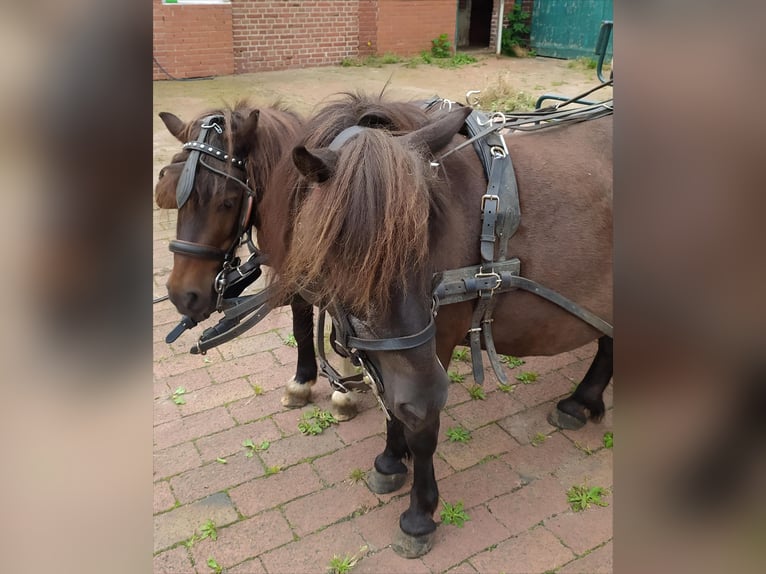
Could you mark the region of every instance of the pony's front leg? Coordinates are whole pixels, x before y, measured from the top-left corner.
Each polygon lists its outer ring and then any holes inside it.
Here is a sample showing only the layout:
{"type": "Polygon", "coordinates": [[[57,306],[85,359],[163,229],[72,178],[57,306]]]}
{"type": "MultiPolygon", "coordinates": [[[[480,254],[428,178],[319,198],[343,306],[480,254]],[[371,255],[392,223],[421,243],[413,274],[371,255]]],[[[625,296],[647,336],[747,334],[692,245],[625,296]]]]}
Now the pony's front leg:
{"type": "Polygon", "coordinates": [[[586,374],[572,395],[558,402],[557,406],[548,416],[548,422],[554,426],[564,429],[576,430],[584,426],[589,415],[590,419],[597,422],[603,418],[605,411],[605,406],[603,400],[603,393],[613,374],[613,338],[606,336],[601,336],[598,341],[598,350],[586,374]]]}
{"type": "Polygon", "coordinates": [[[396,491],[404,485],[407,475],[407,468],[401,460],[410,454],[404,434],[404,425],[393,416],[387,423],[386,447],[382,453],[376,457],[373,469],[368,473],[367,482],[370,490],[378,494],[385,494],[396,491]]]}
{"type": "Polygon", "coordinates": [[[302,407],[309,402],[311,395],[311,388],[315,384],[317,376],[317,365],[313,339],[313,306],[297,295],[292,299],[290,304],[293,318],[293,333],[297,344],[298,356],[295,375],[288,383],[281,401],[284,406],[294,408],[302,407]]]}
{"type": "Polygon", "coordinates": [[[414,474],[409,507],[400,517],[400,531],[392,546],[396,553],[406,558],[415,558],[426,554],[432,547],[436,525],[433,516],[438,504],[438,489],[434,473],[433,458],[436,449],[439,427],[439,417],[432,423],[415,434],[405,427],[404,433],[408,447],[413,457],[414,474]]]}

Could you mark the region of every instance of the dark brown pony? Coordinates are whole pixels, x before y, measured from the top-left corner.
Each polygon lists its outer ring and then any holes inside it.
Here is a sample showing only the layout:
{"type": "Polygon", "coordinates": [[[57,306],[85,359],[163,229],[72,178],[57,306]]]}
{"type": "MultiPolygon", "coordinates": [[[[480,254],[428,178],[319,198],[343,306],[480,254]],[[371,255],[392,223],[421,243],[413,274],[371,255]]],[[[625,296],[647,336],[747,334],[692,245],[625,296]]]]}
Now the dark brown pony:
{"type": "MultiPolygon", "coordinates": [[[[460,108],[401,137],[381,130],[361,130],[341,145],[329,146],[347,124],[329,112],[319,115],[289,161],[281,162],[261,204],[268,216],[259,232],[259,243],[267,248],[287,292],[307,291],[321,303],[331,303],[349,313],[349,321],[360,338],[397,338],[421,331],[432,319],[432,277],[435,272],[479,264],[480,204],[487,185],[479,159],[469,145],[433,166],[434,154],[466,140],[458,133],[468,112],[460,108]]],[[[609,322],[612,316],[612,119],[608,118],[526,134],[505,136],[516,171],[522,216],[520,227],[509,243],[509,253],[521,260],[521,274],[559,292],[609,322]]],[[[440,307],[436,321],[436,337],[414,348],[398,351],[368,351],[367,360],[383,380],[385,405],[393,415],[388,427],[386,450],[376,458],[369,485],[379,493],[401,488],[407,471],[401,459],[409,454],[415,461],[410,506],[400,517],[400,536],[394,548],[408,558],[428,552],[436,525],[432,518],[439,499],[432,459],[437,443],[440,412],[446,401],[449,382],[444,368],[470,328],[473,301],[440,307]]],[[[521,356],[558,354],[582,345],[601,336],[597,330],[548,301],[525,291],[500,294],[494,314],[494,336],[497,352],[521,356]]],[[[612,374],[611,338],[600,337],[598,355],[576,393],[558,404],[558,410],[580,420],[603,415],[601,395],[612,374]]]]}
{"type": "MultiPolygon", "coordinates": [[[[215,116],[222,117],[221,133],[210,131],[208,142],[228,155],[246,160],[241,168],[213,157],[204,157],[205,163],[220,172],[214,171],[201,164],[196,169],[191,193],[178,214],[177,239],[225,251],[237,242],[243,227],[257,226],[262,217],[259,202],[278,161],[291,152],[303,121],[296,114],[279,106],[255,108],[243,100],[230,107],[207,111],[188,123],[165,111],[159,115],[169,131],[182,143],[193,142],[198,138],[204,118],[215,116]],[[236,180],[245,181],[255,196],[255,204],[247,221],[241,222],[247,191],[236,180]]],[[[223,266],[221,260],[174,252],[174,265],[167,283],[169,297],[179,312],[198,322],[208,317],[215,310],[216,296],[214,281],[223,266]]],[[[295,375],[288,386],[298,388],[297,393],[287,394],[282,402],[288,406],[302,406],[307,401],[311,386],[318,375],[313,343],[313,307],[298,297],[291,299],[293,315],[293,329],[298,345],[298,358],[295,375]]],[[[156,188],[156,202],[161,208],[177,209],[176,189],[190,151],[185,149],[173,157],[172,162],[162,169],[156,188]]]]}

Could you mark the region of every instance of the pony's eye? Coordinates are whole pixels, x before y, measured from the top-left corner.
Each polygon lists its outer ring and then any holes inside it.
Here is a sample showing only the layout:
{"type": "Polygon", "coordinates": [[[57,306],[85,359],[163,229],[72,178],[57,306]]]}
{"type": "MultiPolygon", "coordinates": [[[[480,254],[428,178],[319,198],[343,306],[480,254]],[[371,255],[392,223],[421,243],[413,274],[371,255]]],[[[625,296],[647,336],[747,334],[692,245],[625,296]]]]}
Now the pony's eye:
{"type": "Polygon", "coordinates": [[[165,169],[167,168],[162,168],[160,172],[159,173],[158,179],[162,179],[165,174],[165,169]]]}
{"type": "Polygon", "coordinates": [[[223,202],[222,206],[227,209],[230,209],[234,207],[234,203],[233,201],[229,199],[225,199],[223,202]]]}

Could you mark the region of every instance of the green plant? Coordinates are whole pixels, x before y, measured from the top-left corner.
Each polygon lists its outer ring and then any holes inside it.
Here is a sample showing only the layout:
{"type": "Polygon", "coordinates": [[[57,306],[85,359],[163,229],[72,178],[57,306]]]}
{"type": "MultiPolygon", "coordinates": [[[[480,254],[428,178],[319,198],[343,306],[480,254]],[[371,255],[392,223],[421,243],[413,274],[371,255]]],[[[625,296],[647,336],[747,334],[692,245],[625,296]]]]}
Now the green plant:
{"type": "Polygon", "coordinates": [[[263,394],[264,392],[264,388],[259,385],[254,385],[253,389],[256,396],[259,396],[263,394]]]}
{"type": "Polygon", "coordinates": [[[227,459],[219,457],[215,459],[217,460],[216,461],[222,464],[227,464],[227,459]]]}
{"type": "Polygon", "coordinates": [[[453,350],[452,356],[452,360],[464,362],[468,362],[469,358],[469,352],[467,348],[463,347],[461,348],[457,348],[453,350]]]}
{"type": "Polygon", "coordinates": [[[514,3],[512,10],[507,13],[506,17],[507,25],[502,31],[501,42],[501,50],[503,54],[511,56],[516,56],[515,48],[524,48],[527,44],[530,31],[529,21],[530,17],[530,13],[522,9],[520,4],[514,3]]]}
{"type": "Polygon", "coordinates": [[[212,557],[212,556],[208,558],[207,563],[208,567],[212,569],[214,573],[215,574],[221,574],[222,570],[222,568],[217,562],[214,557],[212,557]]]}
{"type": "Polygon", "coordinates": [[[448,371],[448,376],[451,382],[458,383],[464,382],[465,376],[455,371],[448,371]]]}
{"type": "Polygon", "coordinates": [[[431,54],[436,58],[449,58],[452,54],[452,46],[447,33],[439,34],[439,37],[431,40],[432,47],[431,48],[431,54]]]}
{"type": "Polygon", "coordinates": [[[312,411],[303,413],[299,420],[298,427],[299,431],[303,434],[310,435],[317,435],[321,433],[332,424],[338,424],[338,420],[328,411],[321,410],[316,406],[312,411]]]}
{"type": "Polygon", "coordinates": [[[608,492],[602,487],[596,486],[588,488],[587,485],[574,485],[567,492],[568,501],[573,511],[577,512],[585,510],[592,504],[604,507],[609,505],[601,498],[608,492]]]}
{"type": "Polygon", "coordinates": [[[516,379],[525,384],[529,384],[535,382],[538,377],[537,373],[533,372],[523,372],[515,376],[516,379]]]}
{"type": "Polygon", "coordinates": [[[295,348],[296,346],[297,348],[297,341],[294,335],[294,334],[291,333],[285,338],[284,343],[286,346],[295,348]]]}
{"type": "Polygon", "coordinates": [[[613,433],[612,431],[608,431],[604,433],[603,439],[603,443],[606,448],[611,449],[613,448],[613,433]]]}
{"type": "Polygon", "coordinates": [[[465,65],[477,62],[476,58],[468,54],[462,53],[457,53],[451,58],[441,58],[436,64],[441,68],[458,68],[465,65]]]}
{"type": "Polygon", "coordinates": [[[579,450],[580,450],[589,456],[593,454],[593,450],[588,447],[584,445],[583,445],[577,441],[574,441],[574,446],[579,450]]]}
{"type": "Polygon", "coordinates": [[[569,60],[567,64],[567,68],[574,69],[578,68],[586,70],[591,70],[596,69],[597,65],[597,60],[586,56],[580,56],[573,60],[569,60]]]}
{"type": "Polygon", "coordinates": [[[355,484],[360,482],[364,479],[365,473],[361,468],[356,468],[351,471],[349,477],[350,481],[355,484]]]}
{"type": "Polygon", "coordinates": [[[172,399],[174,403],[178,405],[182,405],[186,403],[186,402],[182,395],[183,395],[188,391],[182,386],[178,386],[175,390],[172,395],[172,399]]]}
{"type": "Polygon", "coordinates": [[[387,53],[382,56],[381,60],[382,64],[392,64],[399,63],[403,61],[403,59],[397,55],[392,53],[387,53]]]}
{"type": "Polygon", "coordinates": [[[468,388],[468,393],[472,400],[483,400],[486,398],[486,394],[483,388],[479,385],[475,385],[469,389],[468,388]]]}
{"type": "Polygon", "coordinates": [[[447,429],[446,434],[448,438],[451,442],[460,442],[465,443],[471,439],[471,435],[470,431],[460,426],[455,426],[447,429]]]}
{"type": "Polygon", "coordinates": [[[355,555],[351,556],[347,553],[342,557],[336,554],[331,559],[327,570],[329,574],[347,574],[357,563],[367,551],[367,546],[362,546],[355,555]]]}
{"type": "Polygon", "coordinates": [[[420,55],[421,58],[424,64],[431,64],[432,62],[432,58],[433,58],[432,54],[427,51],[422,51],[420,55]]]}
{"type": "Polygon", "coordinates": [[[471,520],[470,518],[464,510],[462,500],[453,505],[447,502],[442,499],[443,508],[442,509],[440,515],[442,522],[448,524],[452,524],[459,527],[463,527],[465,521],[471,520]]]}
{"type": "Polygon", "coordinates": [[[532,438],[531,443],[533,446],[537,446],[543,443],[548,437],[542,433],[538,433],[532,438]]]}
{"type": "Polygon", "coordinates": [[[250,438],[243,440],[242,445],[247,449],[246,454],[246,458],[251,458],[255,452],[264,451],[268,449],[270,445],[269,441],[265,440],[260,443],[256,445],[250,438]]]}
{"type": "Polygon", "coordinates": [[[265,473],[266,477],[280,472],[281,470],[281,466],[279,465],[273,465],[275,466],[270,466],[266,468],[265,473]]]}
{"type": "Polygon", "coordinates": [[[340,65],[343,67],[360,67],[364,64],[357,58],[346,57],[341,60],[340,65]]]}
{"type": "Polygon", "coordinates": [[[206,538],[210,538],[211,540],[216,541],[217,539],[217,530],[215,525],[212,519],[208,519],[205,524],[200,527],[201,536],[198,540],[202,540],[206,538]]]}
{"type": "Polygon", "coordinates": [[[503,355],[499,358],[501,362],[507,364],[510,368],[514,368],[525,364],[525,360],[514,356],[508,355],[503,355]]]}
{"type": "Polygon", "coordinates": [[[513,392],[515,389],[515,385],[509,384],[498,383],[498,387],[502,392],[507,393],[513,392]]]}

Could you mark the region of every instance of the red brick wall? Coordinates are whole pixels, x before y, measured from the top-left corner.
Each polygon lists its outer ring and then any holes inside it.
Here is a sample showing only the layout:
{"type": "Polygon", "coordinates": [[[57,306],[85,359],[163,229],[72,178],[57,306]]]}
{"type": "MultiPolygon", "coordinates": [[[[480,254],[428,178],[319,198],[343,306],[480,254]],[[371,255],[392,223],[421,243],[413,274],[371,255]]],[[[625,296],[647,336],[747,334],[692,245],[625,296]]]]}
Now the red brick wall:
{"type": "MultiPolygon", "coordinates": [[[[234,61],[236,73],[241,73],[337,64],[344,58],[357,56],[360,52],[360,4],[363,8],[365,27],[370,27],[371,0],[232,0],[234,61]]],[[[364,41],[374,43],[366,31],[364,41]]]]}
{"type": "Polygon", "coordinates": [[[389,52],[403,56],[414,55],[431,48],[431,41],[443,33],[448,34],[450,41],[454,44],[457,4],[457,0],[378,0],[377,53],[382,54],[389,52]]]}
{"type": "MultiPolygon", "coordinates": [[[[153,56],[168,73],[177,78],[201,77],[215,75],[229,75],[234,73],[234,57],[232,45],[232,4],[212,5],[164,5],[161,0],[153,0],[153,56]]],[[[155,62],[153,66],[153,79],[169,79],[155,62]]]]}

